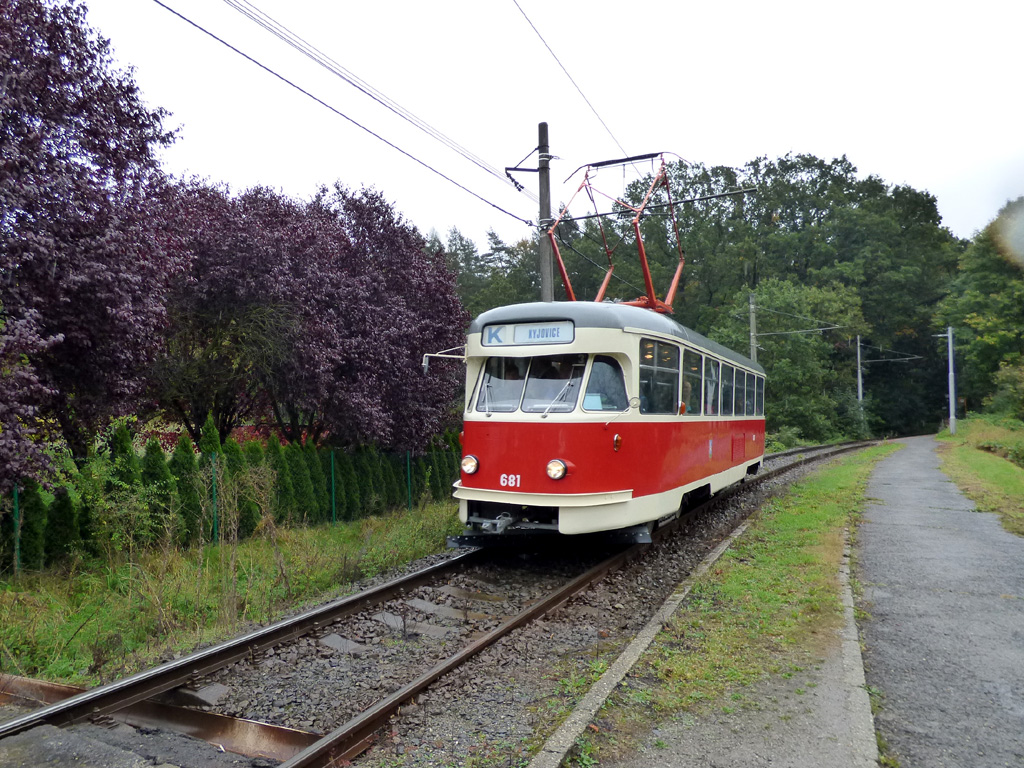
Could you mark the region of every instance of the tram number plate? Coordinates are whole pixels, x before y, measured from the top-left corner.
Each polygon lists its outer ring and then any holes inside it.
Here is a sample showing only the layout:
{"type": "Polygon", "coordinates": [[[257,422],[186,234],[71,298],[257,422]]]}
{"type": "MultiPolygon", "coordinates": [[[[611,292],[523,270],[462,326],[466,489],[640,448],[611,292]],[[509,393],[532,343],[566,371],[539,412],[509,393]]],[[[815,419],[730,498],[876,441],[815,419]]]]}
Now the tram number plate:
{"type": "Polygon", "coordinates": [[[521,487],[521,475],[517,474],[501,474],[499,480],[501,487],[521,487]]]}

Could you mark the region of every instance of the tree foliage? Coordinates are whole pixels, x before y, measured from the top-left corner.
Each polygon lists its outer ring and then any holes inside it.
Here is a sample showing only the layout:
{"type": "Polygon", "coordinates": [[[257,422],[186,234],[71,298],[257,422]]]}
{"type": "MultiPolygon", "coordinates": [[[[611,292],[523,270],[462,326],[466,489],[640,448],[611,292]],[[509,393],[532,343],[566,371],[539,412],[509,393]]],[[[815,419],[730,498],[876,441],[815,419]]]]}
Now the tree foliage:
{"type": "Polygon", "coordinates": [[[9,350],[8,333],[20,335],[16,347],[25,357],[20,375],[30,378],[29,397],[38,410],[28,415],[35,428],[56,431],[80,461],[86,456],[92,436],[113,416],[133,411],[143,390],[145,369],[155,356],[164,319],[164,292],[175,265],[162,243],[153,212],[161,182],[155,152],[172,138],[161,126],[166,113],[145,107],[130,74],[114,69],[108,43],[87,28],[84,6],[74,2],[51,4],[36,0],[9,0],[0,16],[0,149],[0,313],[0,349],[9,350]]]}

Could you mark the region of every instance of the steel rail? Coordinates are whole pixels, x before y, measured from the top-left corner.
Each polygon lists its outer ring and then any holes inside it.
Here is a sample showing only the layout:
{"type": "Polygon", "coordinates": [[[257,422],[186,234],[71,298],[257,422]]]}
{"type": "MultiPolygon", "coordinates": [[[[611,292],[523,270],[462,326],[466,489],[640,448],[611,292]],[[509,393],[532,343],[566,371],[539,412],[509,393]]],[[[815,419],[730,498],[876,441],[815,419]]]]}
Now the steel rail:
{"type": "Polygon", "coordinates": [[[455,570],[480,557],[479,551],[471,551],[374,588],[332,602],[240,637],[111,683],[94,688],[0,725],[0,739],[39,725],[69,725],[92,717],[109,714],[175,688],[195,678],[211,673],[232,663],[329,624],[338,619],[386,601],[447,571],[455,570]]]}
{"type": "MultiPolygon", "coordinates": [[[[108,717],[135,727],[161,728],[194,737],[216,745],[227,751],[246,756],[284,761],[313,744],[320,738],[319,734],[257,721],[230,717],[214,713],[152,701],[142,701],[113,713],[108,717]]],[[[8,675],[0,674],[0,702],[11,702],[30,707],[60,702],[82,692],[82,688],[8,675]]]]}
{"type": "Polygon", "coordinates": [[[564,585],[472,643],[341,726],[301,753],[282,764],[279,768],[311,768],[328,765],[334,760],[348,759],[349,755],[358,753],[372,734],[388,722],[401,706],[441,677],[458,667],[514,630],[558,608],[572,597],[639,555],[648,545],[635,544],[610,557],[564,585]]]}
{"type": "MultiPolygon", "coordinates": [[[[302,752],[282,764],[279,768],[320,768],[338,761],[349,760],[368,748],[373,734],[390,720],[404,703],[411,700],[433,683],[514,630],[556,609],[572,597],[640,555],[650,545],[634,544],[592,568],[482,637],[350,720],[302,752]]],[[[753,487],[791,469],[861,447],[862,444],[854,444],[811,457],[799,459],[783,467],[771,470],[715,496],[657,529],[651,536],[658,540],[679,525],[690,520],[742,490],[753,487]]]]}

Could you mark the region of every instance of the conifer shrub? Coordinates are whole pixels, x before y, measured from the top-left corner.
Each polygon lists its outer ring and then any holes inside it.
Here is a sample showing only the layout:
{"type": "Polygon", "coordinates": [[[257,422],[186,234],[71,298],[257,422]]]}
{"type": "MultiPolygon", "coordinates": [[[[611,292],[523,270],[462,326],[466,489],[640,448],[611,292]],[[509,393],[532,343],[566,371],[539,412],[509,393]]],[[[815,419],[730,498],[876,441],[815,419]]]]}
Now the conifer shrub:
{"type": "Polygon", "coordinates": [[[150,500],[150,510],[157,528],[176,527],[175,514],[175,505],[177,493],[176,483],[169,467],[159,440],[154,436],[147,442],[141,469],[141,485],[148,489],[150,500]]]}
{"type": "Polygon", "coordinates": [[[327,519],[330,520],[332,516],[332,482],[333,484],[333,515],[336,520],[346,520],[346,494],[343,480],[334,449],[321,449],[318,453],[321,463],[327,491],[328,506],[327,511],[327,519]]]}
{"type": "Polygon", "coordinates": [[[308,442],[301,450],[306,461],[316,503],[317,511],[316,518],[317,522],[329,521],[331,513],[330,504],[330,492],[328,480],[325,476],[318,452],[313,442],[308,442]]]}
{"type": "Polygon", "coordinates": [[[126,486],[135,486],[140,483],[141,471],[139,462],[133,446],[131,436],[126,425],[121,423],[110,438],[109,447],[112,470],[111,475],[114,480],[126,486]]]}
{"type": "Polygon", "coordinates": [[[255,441],[250,441],[245,443],[242,449],[247,463],[249,467],[256,467],[263,463],[266,457],[263,449],[259,443],[255,441]]]}
{"type": "Polygon", "coordinates": [[[197,472],[196,458],[192,442],[184,431],[180,436],[168,465],[169,470],[175,481],[181,513],[181,528],[178,538],[179,542],[186,546],[195,543],[199,538],[202,509],[198,490],[196,486],[197,472]]]}
{"type": "Polygon", "coordinates": [[[58,564],[67,558],[81,542],[76,506],[67,487],[58,487],[55,492],[55,497],[48,510],[44,542],[44,556],[46,566],[58,564]]]}
{"type": "Polygon", "coordinates": [[[295,508],[296,513],[294,518],[295,522],[308,523],[315,523],[318,519],[318,504],[309,473],[309,468],[302,450],[296,443],[291,443],[283,449],[290,470],[293,487],[295,508]]]}
{"type": "Polygon", "coordinates": [[[379,484],[375,482],[374,471],[368,449],[364,446],[360,446],[352,455],[353,468],[356,474],[361,502],[360,517],[378,512],[382,508],[379,484]]]}
{"type": "Polygon", "coordinates": [[[415,458],[413,462],[413,498],[416,503],[422,503],[426,497],[432,496],[432,492],[429,484],[431,472],[428,457],[424,455],[420,455],[415,458]]]}
{"type": "Polygon", "coordinates": [[[447,496],[446,478],[449,473],[442,451],[435,449],[431,449],[428,454],[430,459],[431,473],[430,482],[432,498],[436,501],[441,501],[447,496]]]}
{"type": "Polygon", "coordinates": [[[362,493],[362,487],[357,472],[357,468],[352,454],[342,450],[335,453],[335,459],[340,475],[345,497],[345,520],[354,520],[364,516],[364,505],[362,493]]]}
{"type": "Polygon", "coordinates": [[[199,444],[198,446],[200,455],[204,456],[209,461],[211,454],[220,454],[222,447],[218,430],[212,414],[213,413],[209,413],[201,429],[199,444]]]}
{"type": "MultiPolygon", "coordinates": [[[[229,477],[234,478],[251,466],[258,466],[262,458],[262,454],[257,443],[249,443],[256,446],[259,457],[255,463],[251,464],[242,448],[234,439],[229,437],[222,446],[222,451],[224,458],[224,466],[229,477]]],[[[252,535],[259,523],[260,513],[257,503],[249,494],[242,492],[238,499],[238,539],[246,538],[252,535]]]]}
{"type": "Polygon", "coordinates": [[[386,508],[393,509],[398,507],[400,503],[400,494],[398,481],[393,464],[389,455],[375,449],[374,451],[381,475],[383,488],[385,489],[385,504],[386,508]]]}
{"type": "Polygon", "coordinates": [[[277,487],[275,516],[275,522],[282,523],[292,516],[295,508],[295,497],[291,472],[279,439],[275,434],[268,439],[266,455],[272,469],[277,473],[277,487]]]}
{"type": "Polygon", "coordinates": [[[47,506],[42,497],[39,484],[33,480],[27,480],[22,491],[20,501],[21,531],[20,546],[21,566],[26,570],[40,570],[44,567],[45,549],[45,532],[47,521],[47,506]]]}

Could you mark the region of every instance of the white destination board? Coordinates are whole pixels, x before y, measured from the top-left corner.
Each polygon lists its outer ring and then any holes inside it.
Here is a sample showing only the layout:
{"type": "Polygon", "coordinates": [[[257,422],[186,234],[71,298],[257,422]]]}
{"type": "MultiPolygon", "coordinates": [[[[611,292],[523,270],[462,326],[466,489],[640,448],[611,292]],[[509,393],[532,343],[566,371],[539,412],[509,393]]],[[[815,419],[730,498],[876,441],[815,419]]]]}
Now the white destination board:
{"type": "Polygon", "coordinates": [[[497,325],[489,325],[484,327],[481,336],[482,346],[540,345],[547,344],[568,344],[574,340],[574,326],[571,320],[562,321],[497,325]]]}

